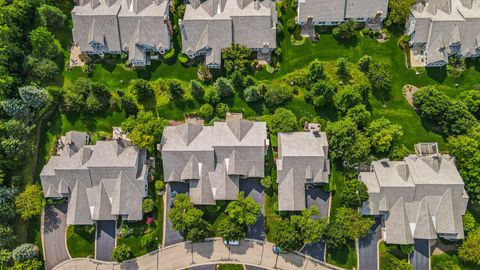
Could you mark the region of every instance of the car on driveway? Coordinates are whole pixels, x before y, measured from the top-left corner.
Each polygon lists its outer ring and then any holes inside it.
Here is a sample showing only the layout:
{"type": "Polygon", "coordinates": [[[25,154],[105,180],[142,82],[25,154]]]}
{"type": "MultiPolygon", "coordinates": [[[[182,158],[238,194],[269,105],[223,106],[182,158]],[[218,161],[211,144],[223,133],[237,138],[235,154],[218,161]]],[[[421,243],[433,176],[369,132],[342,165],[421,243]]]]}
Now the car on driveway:
{"type": "Polygon", "coordinates": [[[236,240],[228,240],[230,241],[224,240],[224,244],[227,245],[232,246],[236,246],[240,245],[240,241],[236,240]]]}

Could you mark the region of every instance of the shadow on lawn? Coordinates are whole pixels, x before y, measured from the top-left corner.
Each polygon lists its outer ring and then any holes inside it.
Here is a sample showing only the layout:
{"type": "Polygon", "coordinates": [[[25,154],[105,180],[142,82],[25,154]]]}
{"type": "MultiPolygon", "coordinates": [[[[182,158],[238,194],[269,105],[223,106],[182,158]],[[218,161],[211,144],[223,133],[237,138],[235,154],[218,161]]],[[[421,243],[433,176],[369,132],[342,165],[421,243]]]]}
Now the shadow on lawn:
{"type": "Polygon", "coordinates": [[[447,70],[446,66],[442,66],[444,67],[426,67],[425,69],[428,77],[432,78],[434,80],[439,83],[443,83],[447,77],[447,70]]]}

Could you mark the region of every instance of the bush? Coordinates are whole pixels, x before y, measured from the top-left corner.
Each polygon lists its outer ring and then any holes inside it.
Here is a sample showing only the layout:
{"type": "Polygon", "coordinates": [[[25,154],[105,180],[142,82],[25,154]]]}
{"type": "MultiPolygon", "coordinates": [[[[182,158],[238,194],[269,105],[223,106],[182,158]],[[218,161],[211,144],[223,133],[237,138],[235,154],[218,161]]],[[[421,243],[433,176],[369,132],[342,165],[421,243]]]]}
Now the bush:
{"type": "Polygon", "coordinates": [[[178,60],[181,62],[179,63],[186,64],[189,60],[188,56],[184,53],[180,53],[178,56],[178,60]]]}
{"type": "Polygon", "coordinates": [[[129,93],[133,94],[139,101],[145,100],[153,94],[153,90],[149,82],[143,79],[133,79],[128,87],[128,89],[129,93]]]}
{"type": "Polygon", "coordinates": [[[220,98],[227,97],[233,94],[234,93],[234,89],[232,83],[228,79],[221,77],[217,79],[214,84],[214,88],[217,92],[220,98]]]}
{"type": "Polygon", "coordinates": [[[155,190],[158,192],[156,193],[160,192],[163,192],[165,189],[165,182],[160,180],[156,180],[154,186],[155,184],[155,190]]]}
{"type": "Polygon", "coordinates": [[[142,207],[144,213],[151,213],[153,211],[155,204],[152,198],[147,198],[143,200],[142,207]]]}
{"type": "Polygon", "coordinates": [[[287,27],[289,32],[292,33],[294,32],[297,26],[297,24],[295,20],[295,18],[292,18],[287,21],[287,27]]]}
{"type": "Polygon", "coordinates": [[[173,48],[170,49],[170,50],[165,53],[163,59],[164,57],[165,62],[169,62],[174,60],[175,53],[175,49],[173,48]]]}
{"type": "Polygon", "coordinates": [[[213,105],[217,104],[220,100],[220,98],[217,91],[214,89],[210,87],[208,87],[205,92],[204,96],[204,100],[208,103],[213,105]]]}
{"type": "Polygon", "coordinates": [[[287,101],[291,98],[293,94],[290,88],[286,86],[275,84],[273,85],[269,85],[264,95],[265,102],[266,102],[268,106],[275,107],[287,101]]]}
{"type": "Polygon", "coordinates": [[[117,262],[123,262],[121,261],[127,260],[133,257],[133,254],[130,248],[130,247],[125,244],[118,244],[114,249],[112,255],[112,259],[116,261],[117,262]]]}
{"type": "Polygon", "coordinates": [[[212,75],[209,69],[209,68],[204,65],[201,65],[198,70],[197,72],[197,76],[199,80],[204,81],[210,81],[212,79],[212,75]]]}
{"type": "Polygon", "coordinates": [[[194,97],[198,99],[198,98],[203,97],[205,91],[203,86],[199,81],[195,80],[191,80],[190,83],[191,91],[194,97]]]}
{"type": "Polygon", "coordinates": [[[220,118],[224,118],[229,110],[229,106],[227,104],[223,103],[218,103],[215,109],[215,112],[216,116],[220,118]]]}
{"type": "Polygon", "coordinates": [[[356,36],[356,31],[358,27],[358,23],[350,19],[348,21],[341,24],[336,27],[332,30],[333,37],[339,40],[345,40],[343,41],[354,39],[356,36]]]}
{"type": "Polygon", "coordinates": [[[12,253],[12,257],[15,261],[22,262],[35,257],[38,255],[38,248],[33,245],[34,244],[25,243],[15,248],[12,253]]]}
{"type": "Polygon", "coordinates": [[[132,116],[136,116],[138,112],[139,111],[138,106],[133,96],[132,96],[128,94],[121,97],[121,101],[123,110],[126,112],[127,116],[132,115],[132,116]]]}
{"type": "Polygon", "coordinates": [[[199,112],[200,115],[204,120],[209,121],[213,115],[214,111],[214,110],[213,106],[207,103],[205,104],[204,104],[200,107],[199,112]]]}
{"type": "Polygon", "coordinates": [[[270,131],[274,134],[281,132],[292,132],[297,130],[298,128],[297,123],[297,119],[294,113],[291,111],[287,109],[283,108],[278,108],[272,116],[268,122],[270,131]]]}
{"type": "Polygon", "coordinates": [[[261,183],[264,188],[264,189],[268,189],[272,188],[275,189],[277,188],[277,184],[273,178],[270,176],[268,175],[261,179],[261,183]]]}
{"type": "Polygon", "coordinates": [[[373,61],[372,57],[368,55],[363,55],[359,60],[357,64],[358,68],[364,73],[368,72],[371,64],[373,61]]]}
{"type": "Polygon", "coordinates": [[[168,83],[168,88],[169,94],[171,98],[180,98],[184,93],[185,92],[182,86],[178,81],[174,80],[169,80],[168,83]]]}

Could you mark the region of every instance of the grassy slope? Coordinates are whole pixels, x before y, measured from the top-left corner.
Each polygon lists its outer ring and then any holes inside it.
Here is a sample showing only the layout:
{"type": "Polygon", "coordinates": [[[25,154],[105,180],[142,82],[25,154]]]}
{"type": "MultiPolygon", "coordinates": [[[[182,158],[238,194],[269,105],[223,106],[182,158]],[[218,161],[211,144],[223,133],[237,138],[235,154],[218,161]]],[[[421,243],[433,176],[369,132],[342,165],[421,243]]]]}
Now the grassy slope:
{"type": "Polygon", "coordinates": [[[89,234],[84,230],[85,226],[74,226],[74,232],[71,237],[67,238],[67,247],[71,257],[71,258],[94,256],[94,233],[89,234]]]}

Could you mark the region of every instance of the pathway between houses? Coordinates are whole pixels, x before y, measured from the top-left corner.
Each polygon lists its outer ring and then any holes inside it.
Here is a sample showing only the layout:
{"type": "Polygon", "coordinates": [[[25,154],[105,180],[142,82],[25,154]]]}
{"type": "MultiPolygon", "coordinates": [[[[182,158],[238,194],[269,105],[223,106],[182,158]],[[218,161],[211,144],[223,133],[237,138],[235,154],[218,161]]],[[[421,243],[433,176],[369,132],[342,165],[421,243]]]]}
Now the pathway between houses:
{"type": "Polygon", "coordinates": [[[120,264],[111,262],[104,262],[86,258],[82,258],[72,259],[58,265],[53,269],[58,270],[85,269],[116,269],[128,270],[132,269],[153,270],[170,270],[183,269],[193,266],[223,263],[236,263],[261,267],[269,269],[308,270],[315,270],[340,269],[297,253],[292,253],[276,255],[272,251],[273,244],[252,239],[242,240],[240,246],[225,246],[221,238],[214,238],[201,243],[196,243],[192,245],[190,242],[184,242],[169,246],[132,260],[126,261],[120,264]]]}

